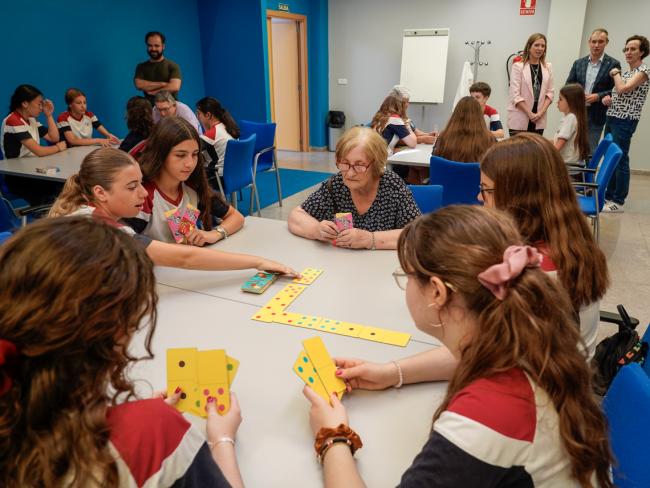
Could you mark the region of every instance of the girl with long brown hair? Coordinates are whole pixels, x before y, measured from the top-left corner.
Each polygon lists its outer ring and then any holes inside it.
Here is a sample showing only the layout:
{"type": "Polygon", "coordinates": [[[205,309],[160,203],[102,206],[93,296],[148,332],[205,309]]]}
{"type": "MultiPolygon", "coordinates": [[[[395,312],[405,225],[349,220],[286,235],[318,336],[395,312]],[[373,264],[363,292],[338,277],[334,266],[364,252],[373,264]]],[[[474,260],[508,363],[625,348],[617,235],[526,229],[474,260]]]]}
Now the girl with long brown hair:
{"type": "Polygon", "coordinates": [[[580,84],[567,84],[560,91],[558,103],[558,109],[563,115],[558,128],[554,137],[554,145],[560,152],[560,154],[565,163],[583,165],[589,156],[590,152],[590,148],[588,139],[587,118],[585,99],[585,94],[583,88],[580,84]]]}
{"type": "Polygon", "coordinates": [[[459,100],[445,128],[436,141],[433,154],[452,161],[461,162],[477,162],[482,154],[497,141],[487,128],[480,103],[474,97],[466,96],[459,100]]]}
{"type": "Polygon", "coordinates": [[[162,119],[155,127],[139,160],[144,177],[144,184],[147,194],[144,205],[137,217],[129,220],[129,225],[137,232],[165,242],[175,242],[164,213],[176,208],[185,209],[188,205],[199,209],[201,228],[194,229],[187,237],[187,244],[199,246],[214,243],[235,233],[243,226],[244,217],[209,186],[200,149],[201,141],[195,128],[183,118],[170,116],[162,119]]]}
{"type": "MultiPolygon", "coordinates": [[[[506,214],[493,209],[454,205],[422,217],[407,226],[399,238],[398,253],[401,269],[394,274],[399,287],[405,289],[408,308],[417,328],[441,341],[458,362],[444,399],[435,414],[429,439],[403,476],[399,486],[466,486],[613,487],[608,470],[612,461],[604,416],[591,394],[589,368],[576,346],[580,336],[572,320],[573,309],[563,288],[539,268],[543,259],[536,249],[524,244],[513,220],[506,214]]],[[[364,487],[351,453],[361,444],[348,425],[347,413],[335,394],[329,404],[307,386],[303,392],[312,404],[310,419],[324,467],[325,486],[364,487]]],[[[337,359],[339,377],[349,381],[350,388],[377,389],[430,380],[432,375],[429,352],[383,366],[354,359],[337,359]]]]}
{"type": "Polygon", "coordinates": [[[550,141],[535,134],[521,134],[500,143],[485,154],[481,162],[481,190],[479,197],[485,204],[508,212],[513,216],[525,241],[536,247],[546,256],[544,269],[557,275],[568,294],[574,310],[579,317],[582,338],[587,352],[591,357],[596,348],[600,301],[609,286],[609,279],[606,257],[597,244],[577,203],[574,190],[565,165],[550,141]]]}
{"type": "Polygon", "coordinates": [[[214,447],[209,448],[204,435],[169,405],[181,394],[180,389],[173,397],[136,400],[135,386],[125,372],[138,360],[129,353],[130,342],[135,334],[143,336],[145,351],[152,357],[152,340],[155,328],[157,299],[152,263],[140,246],[124,233],[110,225],[78,217],[42,220],[24,228],[0,248],[0,434],[0,486],[58,487],[62,486],[105,487],[156,485],[209,486],[243,486],[232,443],[222,441],[219,435],[234,438],[241,421],[240,409],[234,395],[228,414],[218,415],[213,401],[208,403],[207,437],[214,447]]]}
{"type": "Polygon", "coordinates": [[[109,148],[102,148],[89,153],[82,162],[79,173],[69,178],[62,192],[50,211],[50,217],[73,215],[82,215],[91,216],[97,220],[105,221],[131,235],[145,248],[148,255],[156,265],[214,271],[221,270],[253,268],[292,275],[296,275],[295,271],[285,265],[260,257],[244,254],[239,254],[192,246],[185,246],[154,240],[145,235],[135,233],[132,228],[122,223],[122,219],[132,218],[141,212],[148,193],[142,185],[142,174],[138,163],[129,155],[120,150],[109,148]]]}
{"type": "Polygon", "coordinates": [[[371,122],[371,128],[380,134],[385,140],[388,146],[389,154],[392,154],[397,143],[401,141],[407,146],[413,148],[417,145],[417,137],[407,122],[408,118],[406,112],[408,104],[408,100],[395,94],[391,93],[383,101],[378,111],[374,116],[371,122]]]}

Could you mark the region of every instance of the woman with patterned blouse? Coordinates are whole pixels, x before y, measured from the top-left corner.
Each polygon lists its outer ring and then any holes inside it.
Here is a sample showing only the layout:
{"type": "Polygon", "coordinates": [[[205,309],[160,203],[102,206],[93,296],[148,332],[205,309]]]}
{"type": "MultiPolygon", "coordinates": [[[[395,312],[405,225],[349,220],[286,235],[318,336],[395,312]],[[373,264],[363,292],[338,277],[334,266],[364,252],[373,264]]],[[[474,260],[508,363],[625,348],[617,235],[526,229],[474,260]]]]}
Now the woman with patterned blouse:
{"type": "Polygon", "coordinates": [[[612,101],[607,113],[605,134],[611,133],[614,141],[623,151],[623,155],[608,186],[605,197],[606,201],[603,212],[623,212],[623,205],[628,194],[630,177],[629,160],[629,151],[632,137],[636,129],[650,85],[649,79],[650,71],[647,65],[641,61],[650,53],[650,44],[647,38],[643,36],[635,35],[627,39],[624,50],[626,60],[629,65],[629,70],[623,74],[619,68],[613,68],[610,72],[615,84],[612,94],[612,101]]]}
{"type": "Polygon", "coordinates": [[[340,172],[330,178],[299,207],[295,208],[289,215],[288,224],[291,232],[302,237],[329,242],[339,247],[359,249],[396,249],[397,241],[403,227],[421,214],[410,191],[401,178],[390,169],[386,169],[387,153],[385,141],[377,132],[365,127],[355,127],[345,133],[338,143],[336,149],[336,165],[340,172]],[[336,213],[348,213],[352,215],[352,228],[340,230],[334,222],[336,213]]]}

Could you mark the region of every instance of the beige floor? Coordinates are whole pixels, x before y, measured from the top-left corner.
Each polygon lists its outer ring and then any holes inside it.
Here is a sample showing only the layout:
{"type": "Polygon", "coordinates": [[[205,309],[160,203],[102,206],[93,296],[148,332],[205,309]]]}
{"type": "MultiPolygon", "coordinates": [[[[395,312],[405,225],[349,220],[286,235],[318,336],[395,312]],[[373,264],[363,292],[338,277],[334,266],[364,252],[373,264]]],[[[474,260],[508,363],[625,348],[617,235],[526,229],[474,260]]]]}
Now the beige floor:
{"type": "MultiPolygon", "coordinates": [[[[601,310],[616,311],[616,304],[624,304],[629,314],[640,319],[639,333],[643,335],[650,318],[650,176],[640,175],[632,175],[630,195],[623,214],[602,214],[601,219],[601,231],[600,244],[607,256],[612,284],[602,303],[601,310]]],[[[307,170],[336,172],[333,152],[316,152],[306,153],[281,151],[278,155],[281,167],[307,170]]],[[[317,187],[313,187],[284,199],[282,208],[275,204],[262,210],[262,217],[285,220],[292,209],[301,204],[317,187]]],[[[614,326],[601,324],[600,336],[604,337],[616,331],[614,326]]]]}

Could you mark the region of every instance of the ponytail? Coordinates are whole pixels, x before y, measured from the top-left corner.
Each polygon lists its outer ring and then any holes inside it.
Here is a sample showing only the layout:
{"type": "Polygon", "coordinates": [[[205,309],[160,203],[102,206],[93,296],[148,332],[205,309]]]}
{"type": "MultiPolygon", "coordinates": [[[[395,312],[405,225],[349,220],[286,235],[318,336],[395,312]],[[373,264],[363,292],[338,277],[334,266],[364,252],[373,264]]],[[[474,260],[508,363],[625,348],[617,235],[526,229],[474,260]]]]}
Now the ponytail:
{"type": "Polygon", "coordinates": [[[218,100],[212,97],[204,97],[196,103],[196,108],[204,113],[210,113],[225,125],[226,130],[233,138],[238,139],[240,136],[240,129],[232,116],[221,104],[218,100]]]}
{"type": "Polygon", "coordinates": [[[100,186],[108,191],[112,187],[116,173],[127,166],[138,164],[130,155],[123,151],[113,148],[99,148],[86,155],[81,164],[79,172],[68,178],[61,193],[53,205],[48,215],[50,217],[55,217],[68,215],[83,206],[93,202],[93,187],[100,186]]]}
{"type": "Polygon", "coordinates": [[[90,199],[84,192],[80,182],[79,174],[77,173],[68,178],[61,192],[48,213],[48,217],[57,217],[69,215],[84,205],[88,204],[90,199]]]}

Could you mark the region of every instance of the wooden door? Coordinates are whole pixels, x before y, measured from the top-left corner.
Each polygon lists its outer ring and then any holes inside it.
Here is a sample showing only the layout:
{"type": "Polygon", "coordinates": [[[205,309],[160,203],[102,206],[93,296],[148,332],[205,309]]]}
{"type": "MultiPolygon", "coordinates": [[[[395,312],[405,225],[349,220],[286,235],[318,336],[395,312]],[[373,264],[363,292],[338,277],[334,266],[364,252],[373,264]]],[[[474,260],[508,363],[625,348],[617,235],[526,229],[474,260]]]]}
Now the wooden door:
{"type": "Polygon", "coordinates": [[[271,63],[273,80],[272,91],[275,121],[277,125],[276,136],[276,144],[278,149],[300,151],[302,146],[301,135],[300,74],[300,66],[299,33],[298,22],[290,19],[271,18],[271,49],[272,59],[271,63]]]}

